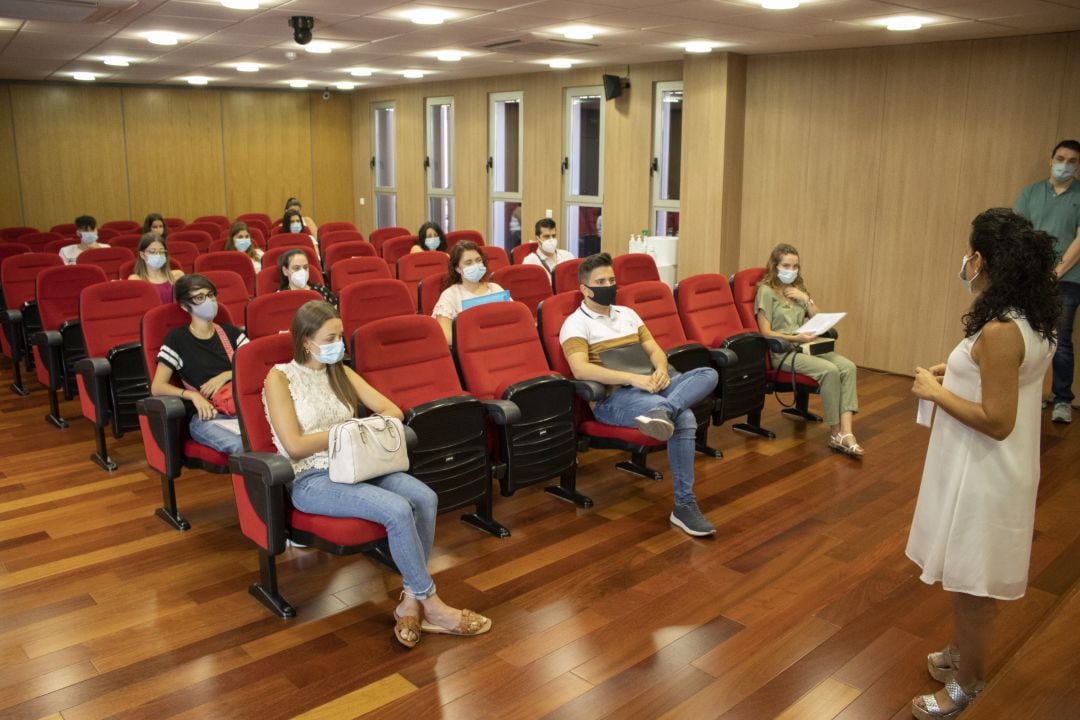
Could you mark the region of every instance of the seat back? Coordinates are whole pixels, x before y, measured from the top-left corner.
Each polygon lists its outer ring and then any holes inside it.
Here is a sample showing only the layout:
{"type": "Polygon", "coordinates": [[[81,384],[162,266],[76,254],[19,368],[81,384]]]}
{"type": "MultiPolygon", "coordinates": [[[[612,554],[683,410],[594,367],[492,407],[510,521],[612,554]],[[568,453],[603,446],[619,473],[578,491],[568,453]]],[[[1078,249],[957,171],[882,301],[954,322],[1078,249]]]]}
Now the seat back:
{"type": "Polygon", "coordinates": [[[558,263],[555,267],[553,277],[554,293],[559,294],[577,291],[579,285],[578,274],[578,269],[583,260],[580,258],[575,258],[558,263]]]}
{"type": "Polygon", "coordinates": [[[63,236],[74,236],[77,231],[77,226],[73,223],[62,223],[52,226],[49,230],[49,232],[57,233],[63,236]]]}
{"type": "Polygon", "coordinates": [[[79,243],[81,241],[68,238],[58,240],[54,240],[46,244],[43,249],[38,251],[48,253],[52,254],[60,252],[63,247],[79,243]]]}
{"type": "Polygon", "coordinates": [[[516,265],[520,264],[524,261],[525,257],[537,250],[539,246],[539,242],[531,242],[523,243],[513,248],[511,253],[512,263],[516,265]]]}
{"type": "Polygon", "coordinates": [[[63,260],[56,254],[33,252],[24,252],[0,260],[0,284],[7,307],[11,309],[20,309],[25,303],[34,299],[36,290],[36,279],[39,273],[47,268],[63,266],[63,260]]]}
{"type": "Polygon", "coordinates": [[[456,244],[463,241],[471,241],[480,246],[484,246],[485,242],[483,236],[479,231],[473,230],[454,230],[446,233],[446,238],[447,252],[451,251],[456,244]]]}
{"type": "Polygon", "coordinates": [[[401,236],[408,235],[410,231],[406,228],[393,226],[389,227],[378,228],[372,231],[369,235],[369,240],[375,247],[377,251],[381,249],[382,244],[388,239],[401,236]]]}
{"type": "Polygon", "coordinates": [[[0,242],[0,265],[7,258],[13,256],[31,252],[29,247],[23,244],[15,242],[0,242]]]}
{"type": "Polygon", "coordinates": [[[248,451],[278,453],[273,443],[270,425],[265,412],[262,397],[266,376],[275,364],[290,362],[293,358],[292,336],[289,332],[255,339],[237,349],[234,358],[234,394],[245,447],[248,451]]]}
{"type": "Polygon", "coordinates": [[[493,246],[484,246],[484,252],[487,257],[487,268],[490,272],[494,272],[502,268],[510,265],[510,259],[505,250],[501,248],[493,246]]]}
{"type": "MultiPolygon", "coordinates": [[[[148,377],[152,379],[155,372],[157,356],[169,332],[175,328],[189,325],[192,317],[176,303],[168,303],[152,308],[142,317],[140,325],[140,336],[143,355],[148,377]]],[[[224,323],[233,324],[232,315],[224,305],[219,304],[219,310],[213,322],[220,324],[224,323]]],[[[183,383],[178,373],[173,373],[172,384],[182,389],[183,383]]]]}
{"type": "Polygon", "coordinates": [[[765,268],[757,267],[738,271],[732,278],[732,293],[736,309],[744,328],[755,332],[759,330],[754,307],[758,284],[764,276],[765,268]]]}
{"type": "Polygon", "coordinates": [[[300,306],[311,300],[323,300],[322,296],[315,291],[304,289],[305,290],[285,291],[258,296],[247,303],[245,315],[245,331],[249,338],[256,338],[281,333],[286,333],[290,330],[293,319],[300,306]]]}
{"type": "Polygon", "coordinates": [[[393,238],[387,240],[381,245],[380,252],[382,256],[390,266],[394,267],[398,259],[410,253],[412,248],[417,242],[417,236],[413,235],[406,235],[393,238]]]}
{"type": "Polygon", "coordinates": [[[530,378],[551,373],[536,329],[534,317],[521,303],[491,303],[473,308],[459,315],[454,322],[453,346],[465,385],[470,393],[481,399],[499,399],[508,385],[530,378]]]}
{"type": "Polygon", "coordinates": [[[216,225],[220,230],[227,230],[231,224],[227,216],[221,215],[206,215],[195,218],[192,224],[199,223],[207,223],[216,225]]]}
{"type": "MultiPolygon", "coordinates": [[[[385,264],[381,257],[379,257],[373,245],[369,243],[360,241],[349,241],[345,242],[339,242],[323,247],[323,254],[325,266],[332,274],[336,264],[345,259],[361,257],[377,258],[385,264]]],[[[389,273],[389,265],[386,269],[389,273]]]]}
{"type": "Polygon", "coordinates": [[[331,222],[326,222],[319,226],[318,235],[321,243],[324,236],[330,233],[341,231],[350,231],[359,234],[358,230],[352,222],[344,221],[333,221],[331,222]]]}
{"type": "Polygon", "coordinates": [[[176,217],[165,217],[163,220],[170,233],[185,227],[187,223],[184,219],[176,217]]]}
{"type": "Polygon", "coordinates": [[[200,252],[197,246],[189,242],[181,240],[174,241],[170,239],[167,242],[167,248],[170,259],[179,263],[184,273],[189,274],[194,272],[194,263],[200,252]]]}
{"type": "Polygon", "coordinates": [[[84,288],[100,283],[105,283],[109,279],[101,268],[95,265],[80,265],[70,266],[63,265],[43,268],[35,278],[37,304],[43,330],[58,330],[64,322],[78,318],[80,294],[84,288]]]}
{"type": "Polygon", "coordinates": [[[386,277],[356,281],[343,288],[339,298],[339,308],[343,326],[345,339],[353,353],[352,343],[357,329],[373,322],[387,317],[415,315],[416,309],[415,303],[408,289],[402,281],[386,277]]]}
{"type": "Polygon", "coordinates": [[[32,232],[23,234],[18,237],[18,242],[30,247],[31,251],[36,252],[45,252],[47,244],[57,241],[74,239],[72,238],[66,238],[58,233],[50,232],[32,232]]]}
{"type": "Polygon", "coordinates": [[[421,280],[418,286],[419,310],[420,314],[431,316],[444,288],[448,275],[447,271],[442,272],[433,274],[421,280]]]}
{"type": "MultiPolygon", "coordinates": [[[[279,290],[282,276],[276,262],[267,264],[264,255],[263,267],[257,275],[255,285],[256,297],[274,293],[279,290]]],[[[316,264],[309,264],[309,284],[325,285],[323,275],[316,264]]]]}
{"type": "Polygon", "coordinates": [[[115,220],[103,223],[98,230],[113,230],[120,234],[141,232],[142,224],[133,220],[115,220]]]}
{"type": "Polygon", "coordinates": [[[229,271],[239,276],[246,291],[248,297],[254,296],[255,286],[255,271],[251,258],[245,253],[236,250],[205,253],[197,257],[194,266],[194,272],[204,274],[209,271],[229,271]]]}
{"type": "Polygon", "coordinates": [[[371,255],[376,256],[378,254],[374,247],[365,241],[364,237],[360,232],[347,229],[325,232],[320,228],[319,238],[321,254],[326,257],[330,248],[338,244],[347,243],[362,243],[371,249],[371,255]]]}
{"type": "Polygon", "coordinates": [[[120,279],[120,270],[128,262],[134,262],[134,255],[131,250],[121,247],[107,247],[109,248],[86,249],[76,257],[76,265],[95,265],[101,268],[110,280],[115,279],[120,279]]]}
{"type": "Polygon", "coordinates": [[[658,281],[644,281],[625,286],[617,286],[616,304],[630,307],[639,315],[658,344],[665,350],[686,344],[687,340],[671,290],[665,283],[658,281]]]}
{"type": "Polygon", "coordinates": [[[211,243],[218,234],[216,228],[213,233],[200,229],[193,229],[190,225],[182,229],[170,233],[167,240],[167,244],[171,249],[175,242],[181,241],[190,243],[196,247],[199,253],[204,253],[209,251],[211,243]]]}
{"type": "Polygon", "coordinates": [[[389,266],[379,257],[351,257],[339,261],[335,264],[331,278],[331,291],[338,295],[343,289],[352,284],[359,281],[383,278],[390,279],[392,275],[389,266]]]}
{"type": "Polygon", "coordinates": [[[147,282],[131,280],[119,280],[88,286],[81,291],[79,305],[79,317],[83,330],[88,357],[106,357],[110,349],[125,344],[139,341],[141,319],[148,311],[161,305],[159,296],[153,285],[147,282]]]}
{"type": "Polygon", "coordinates": [[[38,232],[37,228],[25,226],[12,226],[10,227],[0,228],[0,240],[15,240],[24,235],[38,232]]]}
{"type": "Polygon", "coordinates": [[[200,272],[217,287],[217,297],[219,308],[224,308],[228,310],[230,317],[237,319],[228,321],[239,323],[244,321],[245,315],[245,309],[250,297],[245,281],[239,274],[230,270],[205,270],[200,272]]]}
{"type": "Polygon", "coordinates": [[[559,335],[563,324],[568,317],[579,308],[584,296],[579,292],[574,291],[554,295],[542,303],[538,308],[538,328],[541,341],[550,368],[568,378],[574,377],[559,341],[559,335]]]}
{"type": "Polygon", "coordinates": [[[411,315],[379,319],[360,327],[354,337],[354,363],[356,370],[366,381],[403,410],[434,400],[463,393],[443,331],[435,319],[427,316],[411,315]]]}
{"type": "MultiPolygon", "coordinates": [[[[122,263],[119,272],[120,279],[128,279],[132,274],[134,269],[135,259],[122,263]]],[[[169,264],[170,270],[178,270],[183,271],[183,267],[178,260],[170,257],[169,260],[169,264]]]]}
{"type": "Polygon", "coordinates": [[[536,309],[540,302],[552,296],[552,289],[550,276],[542,267],[534,265],[512,265],[495,271],[493,278],[494,282],[509,291],[511,297],[514,301],[524,304],[532,315],[535,319],[536,309]]]}
{"type": "Polygon", "coordinates": [[[650,255],[643,253],[631,253],[613,258],[612,265],[617,285],[622,286],[627,286],[638,282],[659,281],[660,277],[655,261],[650,255]]]}
{"type": "Polygon", "coordinates": [[[675,290],[676,304],[687,338],[711,348],[716,348],[727,338],[746,331],[737,311],[729,282],[722,274],[708,273],[683,279],[675,290]]]}
{"type": "Polygon", "coordinates": [[[304,252],[308,259],[312,272],[321,267],[318,255],[314,249],[310,244],[310,238],[308,238],[308,245],[292,245],[272,247],[265,252],[261,261],[264,269],[271,265],[276,265],[280,256],[291,250],[300,250],[304,252]]]}
{"type": "MultiPolygon", "coordinates": [[[[184,226],[183,231],[201,231],[209,234],[212,238],[216,238],[223,229],[216,223],[208,222],[191,222],[184,226]]],[[[171,232],[167,240],[172,240],[171,232]]]]}
{"type": "Polygon", "coordinates": [[[141,235],[137,234],[120,234],[106,240],[110,247],[122,247],[130,250],[133,254],[137,252],[138,246],[141,240],[141,235]]]}
{"type": "Polygon", "coordinates": [[[447,254],[440,251],[423,251],[402,256],[397,262],[397,278],[406,283],[413,298],[413,307],[418,308],[418,286],[421,280],[431,275],[446,271],[449,258],[447,254]]]}
{"type": "Polygon", "coordinates": [[[304,233],[298,233],[284,232],[286,233],[272,234],[267,241],[267,246],[270,250],[278,248],[288,249],[295,248],[303,248],[312,250],[314,252],[315,247],[311,236],[304,233]]]}
{"type": "Polygon", "coordinates": [[[266,225],[265,234],[269,235],[270,228],[273,222],[268,214],[264,213],[245,213],[237,216],[235,221],[240,222],[250,223],[253,221],[259,222],[266,225]]]}

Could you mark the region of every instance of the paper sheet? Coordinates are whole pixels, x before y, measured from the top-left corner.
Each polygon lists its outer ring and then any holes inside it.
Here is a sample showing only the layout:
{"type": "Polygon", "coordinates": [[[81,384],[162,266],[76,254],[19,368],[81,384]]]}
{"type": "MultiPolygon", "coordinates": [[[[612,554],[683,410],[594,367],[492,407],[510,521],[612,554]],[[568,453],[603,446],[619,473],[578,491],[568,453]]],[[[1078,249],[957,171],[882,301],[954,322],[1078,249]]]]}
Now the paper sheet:
{"type": "Polygon", "coordinates": [[[847,313],[842,312],[838,313],[818,313],[796,330],[796,334],[811,333],[816,335],[820,335],[829,330],[845,317],[847,313]]]}
{"type": "Polygon", "coordinates": [[[935,404],[932,400],[920,399],[918,402],[918,407],[916,421],[917,424],[927,427],[931,427],[933,416],[935,409],[935,404]]]}
{"type": "Polygon", "coordinates": [[[237,435],[241,434],[238,418],[216,418],[208,422],[210,422],[237,435]]]}

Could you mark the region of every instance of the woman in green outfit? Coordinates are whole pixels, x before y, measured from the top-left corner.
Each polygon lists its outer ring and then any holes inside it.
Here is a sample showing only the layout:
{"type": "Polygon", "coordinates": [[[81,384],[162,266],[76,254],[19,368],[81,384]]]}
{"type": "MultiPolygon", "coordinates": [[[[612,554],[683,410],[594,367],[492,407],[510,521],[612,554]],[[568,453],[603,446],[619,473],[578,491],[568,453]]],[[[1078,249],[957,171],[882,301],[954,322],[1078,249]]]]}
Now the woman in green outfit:
{"type": "MultiPolygon", "coordinates": [[[[780,244],[774,248],[768,261],[765,274],[758,286],[755,301],[755,312],[762,335],[779,338],[792,343],[804,343],[814,339],[814,335],[797,332],[809,317],[813,317],[819,310],[807,290],[800,272],[798,251],[792,245],[780,244]]],[[[862,458],[864,451],[853,434],[853,416],[858,410],[856,387],[856,367],[851,361],[835,352],[812,356],[796,352],[771,354],[775,368],[807,375],[819,383],[825,418],[831,428],[829,447],[853,457],[862,458]]]]}

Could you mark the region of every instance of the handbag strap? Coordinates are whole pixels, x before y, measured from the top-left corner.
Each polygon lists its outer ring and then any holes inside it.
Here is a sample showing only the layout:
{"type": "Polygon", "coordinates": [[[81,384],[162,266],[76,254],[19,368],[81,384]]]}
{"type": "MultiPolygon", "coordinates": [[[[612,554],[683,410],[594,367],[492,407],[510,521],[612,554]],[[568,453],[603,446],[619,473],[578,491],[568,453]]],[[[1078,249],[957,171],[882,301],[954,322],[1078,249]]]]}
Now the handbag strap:
{"type": "Polygon", "coordinates": [[[368,431],[382,450],[388,453],[397,453],[401,450],[402,435],[394,424],[391,418],[376,414],[366,418],[354,418],[332,426],[329,432],[330,436],[329,449],[332,454],[340,447],[340,435],[348,425],[357,425],[360,432],[368,431]],[[375,419],[375,417],[383,421],[383,429],[387,430],[397,441],[395,447],[386,447],[376,433],[372,432],[364,421],[366,419],[375,419]]]}

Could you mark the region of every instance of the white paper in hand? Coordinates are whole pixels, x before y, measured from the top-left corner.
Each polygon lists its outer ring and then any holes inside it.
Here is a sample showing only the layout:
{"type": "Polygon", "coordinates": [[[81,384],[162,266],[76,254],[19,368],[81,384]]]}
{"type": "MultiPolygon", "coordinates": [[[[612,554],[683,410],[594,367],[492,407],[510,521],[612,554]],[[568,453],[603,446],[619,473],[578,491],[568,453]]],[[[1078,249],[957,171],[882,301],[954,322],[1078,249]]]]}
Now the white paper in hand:
{"type": "Polygon", "coordinates": [[[838,323],[841,319],[845,317],[847,313],[842,312],[838,313],[818,313],[796,330],[796,334],[812,333],[810,334],[820,335],[826,332],[838,323]]]}
{"type": "Polygon", "coordinates": [[[918,407],[916,421],[917,424],[927,427],[931,427],[935,408],[933,401],[921,398],[918,402],[918,407]]]}

